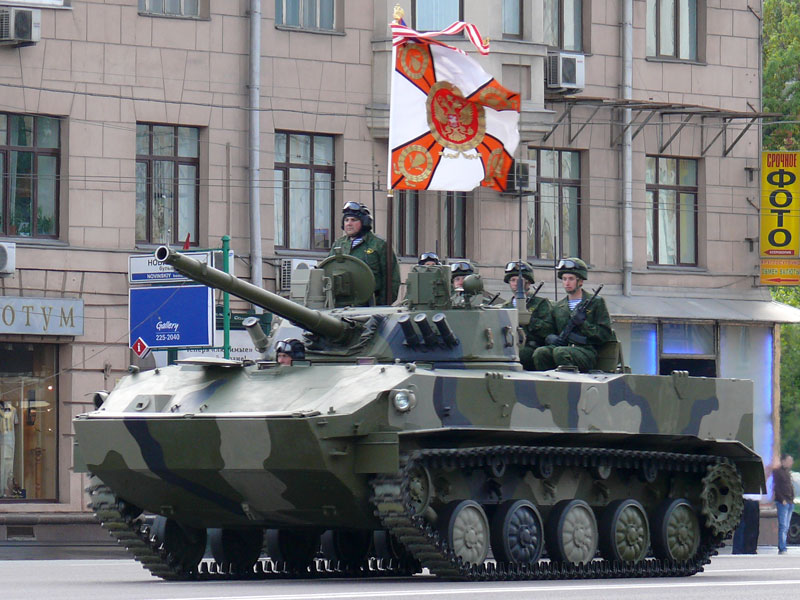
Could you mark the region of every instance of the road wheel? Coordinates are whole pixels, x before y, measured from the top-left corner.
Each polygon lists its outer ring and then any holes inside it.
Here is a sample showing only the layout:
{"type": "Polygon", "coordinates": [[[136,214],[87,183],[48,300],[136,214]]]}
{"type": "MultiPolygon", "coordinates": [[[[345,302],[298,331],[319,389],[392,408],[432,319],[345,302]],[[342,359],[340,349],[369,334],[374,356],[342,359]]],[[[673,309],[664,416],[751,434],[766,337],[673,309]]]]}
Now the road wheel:
{"type": "Polygon", "coordinates": [[[592,509],[585,501],[578,499],[560,501],[554,506],[548,519],[545,531],[545,538],[549,556],[554,560],[574,565],[590,563],[597,551],[598,541],[597,523],[592,509]]]}
{"type": "Polygon", "coordinates": [[[243,530],[211,528],[207,530],[211,553],[215,561],[231,572],[242,573],[250,572],[261,554],[263,543],[263,530],[259,528],[243,530]]]}
{"type": "Polygon", "coordinates": [[[688,500],[680,498],[671,500],[667,499],[656,509],[651,519],[652,527],[652,543],[654,555],[659,558],[673,560],[681,562],[691,559],[695,554],[699,546],[701,533],[697,515],[688,500]]]}
{"type": "Polygon", "coordinates": [[[480,504],[473,500],[464,500],[449,503],[445,508],[440,520],[443,535],[449,547],[453,550],[454,554],[467,564],[482,565],[487,556],[490,544],[490,529],[487,516],[480,504]]]}
{"type": "Polygon", "coordinates": [[[787,535],[787,544],[800,544],[800,515],[793,512],[791,515],[790,526],[787,535]]]}
{"type": "Polygon", "coordinates": [[[599,542],[601,554],[608,560],[629,563],[636,563],[644,559],[649,546],[649,528],[646,512],[640,503],[632,499],[621,499],[610,503],[604,510],[599,521],[599,542]]]}
{"type": "Polygon", "coordinates": [[[536,563],[541,555],[544,545],[542,518],[534,505],[526,500],[504,502],[498,507],[491,524],[491,545],[494,556],[498,561],[520,565],[536,563]]]}
{"type": "Polygon", "coordinates": [[[301,531],[270,529],[265,533],[267,553],[273,562],[283,566],[288,571],[305,571],[315,558],[320,547],[320,537],[317,533],[306,531],[301,531]]]}
{"type": "Polygon", "coordinates": [[[168,564],[173,568],[185,573],[190,573],[195,571],[204,554],[206,545],[206,530],[194,528],[182,525],[172,519],[168,519],[162,516],[157,516],[154,521],[153,529],[155,533],[156,541],[160,543],[161,552],[165,555],[168,564]]]}
{"type": "Polygon", "coordinates": [[[326,530],[321,537],[321,548],[324,558],[334,561],[338,561],[340,567],[351,566],[357,566],[366,558],[369,551],[372,539],[372,531],[344,530],[326,530]]]}

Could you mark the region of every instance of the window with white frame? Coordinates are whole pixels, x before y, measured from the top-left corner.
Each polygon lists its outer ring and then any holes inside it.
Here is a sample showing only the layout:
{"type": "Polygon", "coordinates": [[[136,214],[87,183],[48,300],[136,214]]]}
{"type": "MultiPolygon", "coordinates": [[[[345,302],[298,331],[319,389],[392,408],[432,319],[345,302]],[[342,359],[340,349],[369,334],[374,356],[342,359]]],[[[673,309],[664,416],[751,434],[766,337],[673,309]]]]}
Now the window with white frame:
{"type": "Polygon", "coordinates": [[[275,132],[274,192],[275,244],[277,248],[308,250],[329,250],[333,240],[334,166],[334,136],[289,132],[275,132]]]}
{"type": "Polygon", "coordinates": [[[335,30],[337,26],[335,13],[336,9],[335,0],[276,0],[275,23],[282,26],[324,31],[335,30]]]}
{"type": "Polygon", "coordinates": [[[697,173],[698,165],[697,160],[659,156],[646,156],[646,174],[647,258],[649,264],[658,265],[669,265],[692,266],[697,265],[697,230],[698,194],[697,173]]]}
{"type": "Polygon", "coordinates": [[[192,246],[198,243],[199,186],[199,128],[168,125],[138,123],[136,133],[136,243],[185,243],[187,239],[192,246]]]}
{"type": "Polygon", "coordinates": [[[647,0],[646,13],[646,56],[673,58],[684,60],[696,60],[698,56],[698,0],[647,0]]]}
{"type": "Polygon", "coordinates": [[[583,13],[582,0],[544,0],[543,26],[545,43],[549,46],[568,51],[574,51],[579,52],[583,50],[582,31],[582,23],[583,13]]]}
{"type": "MultiPolygon", "coordinates": [[[[528,148],[529,159],[535,160],[536,180],[533,195],[528,196],[528,256],[543,259],[553,259],[564,256],[581,256],[580,238],[581,174],[580,151],[528,148]]],[[[529,173],[529,178],[533,179],[533,174],[529,173]]]]}
{"type": "Polygon", "coordinates": [[[60,168],[60,119],[48,116],[0,113],[0,235],[18,237],[55,238],[59,232],[59,191],[58,187],[60,168]]]}
{"type": "Polygon", "coordinates": [[[445,29],[454,22],[463,20],[463,4],[462,0],[414,0],[413,23],[413,27],[419,31],[439,31],[445,29]]]}
{"type": "Polygon", "coordinates": [[[140,13],[159,15],[182,17],[196,17],[200,16],[201,0],[138,0],[138,8],[140,13]]]}

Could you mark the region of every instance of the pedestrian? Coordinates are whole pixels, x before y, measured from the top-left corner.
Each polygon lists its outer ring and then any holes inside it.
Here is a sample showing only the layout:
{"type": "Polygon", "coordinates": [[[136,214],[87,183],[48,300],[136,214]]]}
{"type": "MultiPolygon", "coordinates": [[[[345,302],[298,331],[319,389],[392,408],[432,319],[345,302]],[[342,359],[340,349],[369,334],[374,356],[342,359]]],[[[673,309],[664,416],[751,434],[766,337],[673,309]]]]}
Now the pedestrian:
{"type": "Polygon", "coordinates": [[[535,370],[533,359],[533,353],[538,347],[546,345],[546,337],[555,332],[551,301],[541,296],[534,296],[530,289],[534,281],[533,270],[529,264],[521,261],[508,262],[505,269],[504,282],[508,284],[512,294],[512,298],[503,304],[504,308],[516,308],[517,296],[517,288],[521,274],[526,307],[532,314],[529,322],[523,329],[525,333],[525,342],[519,351],[520,362],[525,370],[535,370]]]}
{"type": "Polygon", "coordinates": [[[582,372],[586,372],[595,367],[599,347],[611,340],[613,336],[609,314],[604,299],[595,294],[590,296],[583,292],[583,283],[588,279],[588,268],[584,261],[578,258],[564,258],[557,264],[557,274],[567,295],[552,306],[555,329],[561,333],[547,336],[546,341],[547,345],[536,349],[533,356],[534,363],[537,370],[548,370],[564,365],[576,366],[582,372]]]}
{"type": "Polygon", "coordinates": [[[388,248],[384,240],[372,233],[372,218],[366,205],[351,201],[344,203],[342,211],[342,225],[345,235],[335,241],[328,256],[334,256],[336,248],[341,248],[344,254],[348,254],[360,259],[369,266],[375,277],[374,302],[378,305],[392,304],[397,298],[400,284],[399,265],[393,251],[388,248]],[[386,286],[387,252],[391,253],[391,295],[387,298],[386,286]]]}
{"type": "Polygon", "coordinates": [[[792,512],[793,512],[794,492],[791,479],[791,469],[793,465],[793,457],[787,453],[781,454],[780,463],[773,466],[772,472],[774,500],[777,508],[778,528],[778,554],[785,554],[787,551],[786,543],[792,512]]]}

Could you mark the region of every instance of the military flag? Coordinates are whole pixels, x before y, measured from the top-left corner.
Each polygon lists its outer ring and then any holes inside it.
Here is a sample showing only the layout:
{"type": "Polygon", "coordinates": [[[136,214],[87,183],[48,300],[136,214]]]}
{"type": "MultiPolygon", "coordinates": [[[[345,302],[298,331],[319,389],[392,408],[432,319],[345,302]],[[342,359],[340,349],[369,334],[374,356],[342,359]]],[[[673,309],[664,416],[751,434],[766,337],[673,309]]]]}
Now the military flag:
{"type": "Polygon", "coordinates": [[[506,189],[507,177],[519,139],[518,127],[520,106],[520,95],[503,87],[476,62],[461,50],[434,39],[441,35],[451,35],[464,31],[481,54],[487,54],[489,45],[471,24],[457,22],[441,32],[417,32],[400,21],[392,24],[394,66],[392,74],[389,136],[391,189],[470,191],[479,185],[502,191],[506,189]]]}

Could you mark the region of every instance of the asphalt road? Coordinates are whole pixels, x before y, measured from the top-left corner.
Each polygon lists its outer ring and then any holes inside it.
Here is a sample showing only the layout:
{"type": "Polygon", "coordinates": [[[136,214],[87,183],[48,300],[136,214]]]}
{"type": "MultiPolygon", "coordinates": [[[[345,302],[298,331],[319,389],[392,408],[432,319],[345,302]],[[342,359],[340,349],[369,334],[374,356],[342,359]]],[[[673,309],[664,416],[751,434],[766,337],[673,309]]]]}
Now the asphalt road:
{"type": "Polygon", "coordinates": [[[800,579],[800,547],[791,548],[787,555],[778,556],[774,548],[759,548],[759,554],[752,556],[722,555],[714,558],[704,573],[687,578],[479,583],[444,582],[424,575],[406,579],[358,580],[165,582],[151,576],[132,560],[115,558],[105,559],[33,560],[0,560],[0,578],[3,600],[34,599],[85,600],[89,598],[120,600],[325,600],[329,599],[388,600],[434,600],[479,599],[516,600],[538,598],[545,600],[718,600],[754,600],[796,598],[800,579]]]}

